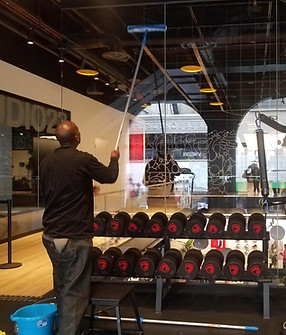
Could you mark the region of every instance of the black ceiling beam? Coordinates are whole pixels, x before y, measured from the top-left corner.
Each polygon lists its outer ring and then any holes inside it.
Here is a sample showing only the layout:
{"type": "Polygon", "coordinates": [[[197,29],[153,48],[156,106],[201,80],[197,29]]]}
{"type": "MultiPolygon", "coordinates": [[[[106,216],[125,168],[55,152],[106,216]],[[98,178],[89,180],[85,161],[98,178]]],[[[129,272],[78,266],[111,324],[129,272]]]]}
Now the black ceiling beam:
{"type": "MultiPolygon", "coordinates": [[[[127,0],[97,0],[96,2],[93,0],[61,0],[62,8],[66,10],[81,9],[101,8],[114,7],[112,8],[119,7],[142,6],[155,5],[176,4],[174,5],[181,4],[187,4],[185,3],[192,4],[205,3],[205,0],[164,0],[166,1],[158,0],[131,0],[133,1],[127,0]]],[[[221,2],[225,2],[225,0],[211,0],[207,1],[216,3],[221,2]]]]}

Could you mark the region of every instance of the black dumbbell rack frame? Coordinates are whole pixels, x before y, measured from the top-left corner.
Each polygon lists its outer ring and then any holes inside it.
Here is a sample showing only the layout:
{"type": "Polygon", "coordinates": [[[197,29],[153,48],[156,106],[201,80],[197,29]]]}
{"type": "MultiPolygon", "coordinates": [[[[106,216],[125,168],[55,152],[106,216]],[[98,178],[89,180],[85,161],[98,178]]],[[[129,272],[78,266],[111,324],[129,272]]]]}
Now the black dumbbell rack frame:
{"type": "MultiPolygon", "coordinates": [[[[160,238],[161,238],[163,242],[164,249],[165,253],[170,247],[170,239],[214,239],[237,240],[251,240],[255,239],[246,232],[242,237],[236,238],[231,235],[225,230],[220,236],[214,236],[209,233],[204,231],[200,237],[194,236],[191,234],[186,234],[184,231],[180,236],[174,237],[169,237],[165,231],[160,238]]],[[[162,303],[163,299],[171,288],[172,282],[177,281],[182,278],[167,279],[163,278],[156,276],[158,277],[142,279],[145,283],[147,279],[151,283],[155,281],[156,285],[156,292],[155,313],[161,313],[162,307],[162,303]]],[[[270,279],[263,279],[258,281],[258,288],[262,285],[263,289],[263,315],[264,319],[270,319],[270,279]]],[[[254,238],[257,240],[262,240],[264,246],[262,246],[266,261],[267,263],[268,257],[268,250],[270,237],[269,236],[269,232],[267,232],[263,238],[254,238]]],[[[133,278],[116,277],[111,276],[107,279],[111,281],[129,282],[133,278]]],[[[145,234],[141,234],[137,236],[130,236],[125,233],[120,237],[145,238],[151,238],[145,234]]],[[[106,280],[106,277],[96,276],[92,276],[92,281],[99,281],[106,280]]],[[[221,281],[225,281],[226,284],[229,284],[224,276],[216,280],[221,281]]],[[[205,283],[209,282],[204,279],[198,278],[193,281],[202,281],[205,283]]],[[[251,281],[249,278],[245,277],[240,281],[251,281]]],[[[105,234],[102,236],[111,237],[115,237],[111,235],[105,234]]],[[[191,280],[186,279],[186,283],[191,280]]],[[[134,282],[138,282],[138,280],[134,280],[134,282]]]]}

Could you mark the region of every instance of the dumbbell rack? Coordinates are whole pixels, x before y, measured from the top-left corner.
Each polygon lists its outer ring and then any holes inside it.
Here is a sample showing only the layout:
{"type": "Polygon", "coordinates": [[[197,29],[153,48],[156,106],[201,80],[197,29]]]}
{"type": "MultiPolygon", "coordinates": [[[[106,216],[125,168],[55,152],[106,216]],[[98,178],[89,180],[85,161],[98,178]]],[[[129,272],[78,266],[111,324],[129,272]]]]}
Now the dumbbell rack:
{"type": "MultiPolygon", "coordinates": [[[[177,281],[182,278],[176,278],[170,280],[158,277],[156,279],[156,300],[155,313],[161,313],[162,307],[162,303],[163,299],[171,288],[171,282],[177,281]]],[[[259,289],[262,285],[263,295],[263,319],[270,319],[270,287],[271,279],[262,279],[257,282],[259,289]]],[[[231,236],[225,231],[223,235],[219,237],[214,238],[211,234],[204,232],[199,239],[215,239],[230,240],[234,240],[235,238],[231,236]]],[[[267,261],[268,258],[268,247],[270,238],[269,236],[269,232],[266,232],[265,236],[261,239],[262,243],[263,252],[267,261]]],[[[170,238],[165,236],[165,247],[167,250],[170,246],[170,238]]],[[[250,240],[253,238],[247,234],[245,234],[238,240],[250,240]]],[[[182,239],[189,239],[193,237],[183,234],[175,238],[182,239]]],[[[207,281],[199,278],[191,281],[197,282],[201,282],[203,280],[207,286],[207,281]]],[[[250,278],[245,277],[240,281],[251,282],[250,278]]],[[[226,277],[221,277],[216,280],[221,281],[227,281],[226,277]]],[[[232,285],[228,283],[224,283],[227,285],[232,285]]],[[[188,282],[187,278],[185,282],[188,282]]]]}
{"type": "MultiPolygon", "coordinates": [[[[155,313],[160,314],[162,310],[162,303],[164,298],[169,291],[171,287],[171,283],[182,279],[181,278],[167,279],[158,276],[153,279],[155,280],[150,279],[150,282],[156,282],[156,294],[155,309],[155,313]]],[[[258,287],[262,286],[263,292],[263,319],[270,319],[270,287],[271,279],[263,279],[258,281],[258,287]]],[[[208,232],[204,232],[198,239],[209,239],[232,240],[249,240],[254,239],[247,232],[239,239],[232,236],[225,230],[221,236],[214,236],[208,232]]],[[[175,239],[190,239],[195,238],[189,234],[185,234],[183,233],[179,236],[173,237],[169,237],[165,232],[161,238],[163,242],[165,253],[170,247],[170,240],[175,239]]],[[[258,240],[262,240],[262,247],[264,255],[266,260],[268,259],[268,249],[270,237],[269,236],[269,232],[267,232],[263,238],[255,238],[258,240]]],[[[126,278],[120,277],[110,277],[109,280],[119,282],[126,282],[126,278]]],[[[124,235],[124,237],[141,238],[151,238],[143,234],[137,237],[124,235]]],[[[100,281],[107,279],[98,277],[95,279],[93,275],[92,281],[100,281]]],[[[226,281],[226,278],[223,277],[216,280],[220,281],[226,281]]],[[[249,277],[242,280],[243,281],[250,282],[249,277]]],[[[194,279],[193,281],[201,282],[201,279],[194,279]]],[[[105,237],[112,236],[107,234],[106,234],[105,237]]],[[[204,284],[207,284],[205,280],[204,279],[204,284]]],[[[228,282],[224,284],[229,285],[228,282]]],[[[130,282],[129,278],[127,282],[130,282]]],[[[187,278],[185,282],[188,282],[187,278]]]]}
{"type": "MultiPolygon", "coordinates": [[[[171,282],[178,281],[179,278],[172,279],[170,280],[158,277],[156,279],[156,298],[155,313],[161,313],[162,307],[162,303],[163,299],[169,291],[171,287],[171,282]]],[[[258,284],[258,288],[262,286],[263,292],[263,319],[270,319],[270,287],[271,279],[262,279],[257,282],[258,284]]],[[[237,239],[229,235],[225,230],[222,236],[214,237],[210,233],[204,232],[198,239],[211,239],[232,240],[237,239]]],[[[268,249],[270,237],[269,236],[269,232],[266,232],[265,236],[261,239],[263,252],[267,261],[268,259],[268,249]]],[[[170,248],[170,239],[174,239],[164,235],[165,246],[165,250],[169,250],[167,249],[170,248]]],[[[246,233],[238,240],[249,240],[254,239],[246,233]]],[[[193,237],[189,235],[182,234],[175,238],[182,239],[189,239],[193,237]]],[[[244,278],[240,281],[250,282],[251,280],[248,278],[244,278]]],[[[219,281],[228,281],[223,277],[216,279],[219,281]]],[[[196,279],[193,281],[201,281],[201,279],[196,279]]],[[[186,278],[186,282],[188,281],[186,278]]]]}

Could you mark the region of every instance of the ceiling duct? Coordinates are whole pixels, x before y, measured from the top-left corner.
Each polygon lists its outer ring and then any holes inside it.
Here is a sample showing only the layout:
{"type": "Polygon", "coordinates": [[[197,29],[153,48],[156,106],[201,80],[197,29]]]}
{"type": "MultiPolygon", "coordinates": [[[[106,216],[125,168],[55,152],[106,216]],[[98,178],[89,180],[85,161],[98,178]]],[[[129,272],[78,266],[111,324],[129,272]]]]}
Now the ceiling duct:
{"type": "Polygon", "coordinates": [[[121,42],[119,38],[113,34],[109,33],[103,33],[90,36],[76,36],[74,40],[76,44],[76,49],[95,49],[106,48],[109,50],[102,53],[102,57],[109,60],[124,62],[128,61],[130,59],[130,55],[129,55],[123,50],[121,42]]]}

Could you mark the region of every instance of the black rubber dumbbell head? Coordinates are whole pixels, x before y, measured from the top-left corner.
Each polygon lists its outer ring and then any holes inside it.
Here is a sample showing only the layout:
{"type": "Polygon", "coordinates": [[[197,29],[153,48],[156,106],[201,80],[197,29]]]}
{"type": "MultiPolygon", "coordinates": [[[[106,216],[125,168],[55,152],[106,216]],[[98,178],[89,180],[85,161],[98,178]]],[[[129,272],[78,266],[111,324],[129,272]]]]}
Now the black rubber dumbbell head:
{"type": "Polygon", "coordinates": [[[195,279],[198,275],[203,259],[203,256],[201,251],[196,249],[191,249],[186,252],[186,253],[183,260],[180,265],[179,267],[178,274],[182,277],[186,279],[195,279]]]}
{"type": "Polygon", "coordinates": [[[175,277],[178,269],[182,260],[182,255],[181,253],[178,249],[172,248],[168,250],[167,250],[164,256],[158,264],[156,271],[156,274],[164,278],[170,279],[175,277]]]}
{"type": "Polygon", "coordinates": [[[154,274],[158,264],[162,257],[161,252],[158,248],[152,248],[147,250],[144,254],[137,262],[135,270],[135,274],[140,277],[154,277],[154,274]]]}
{"type": "Polygon", "coordinates": [[[93,246],[92,251],[92,255],[93,259],[95,259],[99,257],[101,254],[102,256],[102,250],[99,248],[95,246],[93,246]]]}
{"type": "Polygon", "coordinates": [[[94,234],[96,236],[101,236],[105,234],[106,230],[106,225],[108,221],[112,218],[112,216],[109,212],[105,211],[102,211],[96,215],[93,222],[94,234]]]}
{"type": "Polygon", "coordinates": [[[149,220],[149,216],[146,213],[142,212],[137,212],[128,223],[126,229],[126,235],[129,236],[138,236],[143,235],[145,228],[146,225],[149,220]]]}
{"type": "Polygon", "coordinates": [[[219,237],[223,235],[226,222],[225,216],[221,213],[217,212],[211,215],[208,222],[206,230],[211,237],[219,237]]]}
{"type": "Polygon", "coordinates": [[[236,239],[238,239],[242,237],[245,233],[246,229],[246,222],[245,218],[243,214],[236,212],[238,213],[233,213],[229,218],[228,222],[227,231],[230,236],[236,239]]]}
{"type": "Polygon", "coordinates": [[[243,253],[241,251],[237,250],[232,250],[227,254],[224,269],[224,273],[225,277],[229,280],[236,281],[241,280],[245,275],[245,268],[244,270],[245,262],[245,257],[243,253]]]}
{"type": "Polygon", "coordinates": [[[170,237],[176,237],[181,236],[185,228],[187,222],[187,218],[186,215],[180,212],[177,212],[173,214],[170,219],[167,223],[166,228],[167,235],[170,237]]]}
{"type": "Polygon", "coordinates": [[[93,268],[93,272],[98,275],[104,276],[111,275],[113,271],[115,261],[120,257],[122,256],[122,254],[121,250],[117,247],[110,247],[105,251],[103,255],[99,256],[94,262],[93,268]]]}
{"type": "Polygon", "coordinates": [[[115,266],[114,267],[115,271],[118,276],[125,276],[129,277],[134,275],[135,266],[142,255],[141,251],[139,249],[135,248],[131,248],[127,249],[121,257],[115,262],[115,266]]]}
{"type": "Polygon", "coordinates": [[[109,236],[122,236],[125,228],[130,220],[130,215],[126,212],[122,211],[118,213],[112,218],[107,222],[106,230],[106,234],[109,236]]]}
{"type": "Polygon", "coordinates": [[[166,215],[162,212],[156,212],[151,218],[148,222],[146,226],[146,235],[150,237],[161,237],[163,234],[165,230],[165,227],[167,223],[168,219],[166,215]]]}
{"type": "Polygon", "coordinates": [[[253,250],[248,256],[247,263],[247,275],[250,279],[254,281],[258,281],[259,279],[263,279],[267,277],[268,272],[268,268],[267,268],[265,256],[262,251],[257,250],[253,250]]]}
{"type": "Polygon", "coordinates": [[[224,258],[222,252],[216,249],[211,249],[206,255],[204,261],[202,265],[201,272],[202,277],[203,277],[211,281],[216,280],[221,275],[224,258]]]}
{"type": "Polygon", "coordinates": [[[252,239],[260,239],[264,237],[265,237],[266,229],[266,222],[265,217],[263,214],[259,213],[254,213],[250,215],[248,222],[248,233],[252,239]]]}
{"type": "Polygon", "coordinates": [[[186,233],[190,235],[190,237],[197,238],[199,238],[203,233],[205,228],[206,222],[207,221],[205,216],[203,213],[197,212],[191,215],[187,223],[186,228],[186,233]]]}

